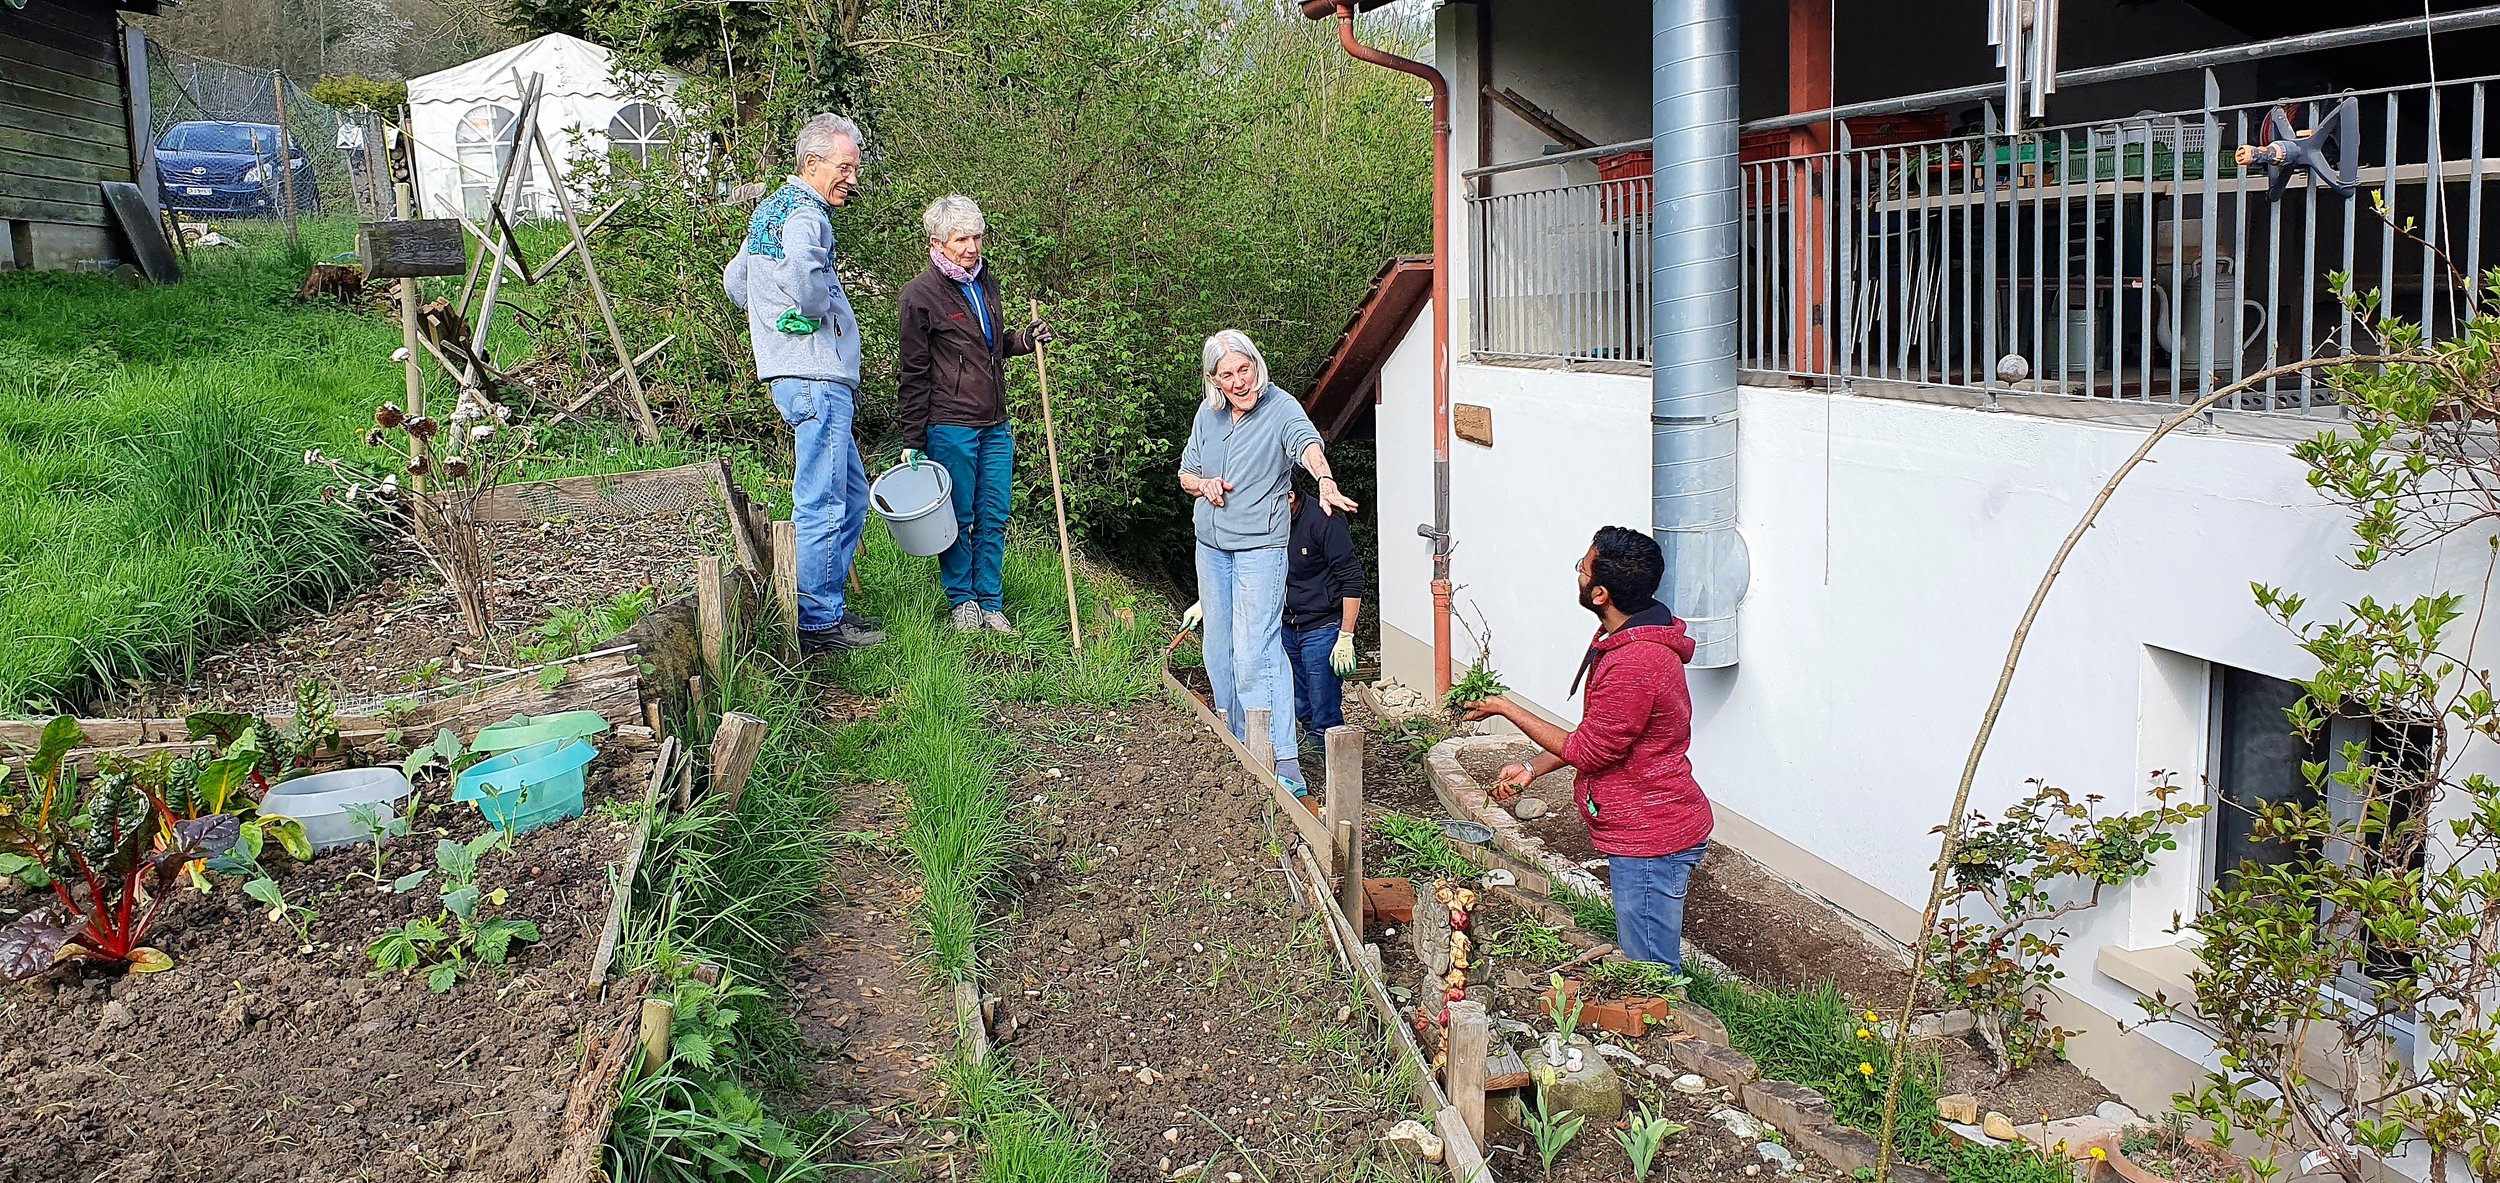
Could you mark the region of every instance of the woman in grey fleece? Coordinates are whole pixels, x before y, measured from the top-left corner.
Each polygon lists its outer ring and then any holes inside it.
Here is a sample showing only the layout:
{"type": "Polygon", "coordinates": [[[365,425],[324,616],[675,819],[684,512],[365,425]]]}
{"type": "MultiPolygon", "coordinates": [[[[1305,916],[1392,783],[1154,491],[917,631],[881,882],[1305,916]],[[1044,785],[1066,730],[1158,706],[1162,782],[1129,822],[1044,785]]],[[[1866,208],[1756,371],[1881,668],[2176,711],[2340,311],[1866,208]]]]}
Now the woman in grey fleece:
{"type": "Polygon", "coordinates": [[[800,170],[758,205],[742,248],[724,269],[724,287],[731,300],[745,310],[758,373],[794,436],[793,517],[797,535],[798,622],[803,648],[810,654],[848,650],[884,641],[872,620],[846,609],[844,597],[850,568],[864,528],[869,486],[852,430],[861,364],[860,329],[838,275],[831,210],[846,203],[857,183],[863,136],[852,120],[821,113],[803,124],[794,147],[800,170]]]}
{"type": "Polygon", "coordinates": [[[1291,466],[1297,461],[1317,480],[1323,513],[1352,513],[1359,507],[1342,493],[1328,465],[1319,435],[1299,402],[1270,382],[1264,359],[1245,333],[1228,329],[1209,337],[1201,350],[1205,393],[1180,462],[1179,483],[1198,503],[1193,510],[1205,664],[1215,699],[1236,738],[1246,738],[1246,710],[1267,709],[1279,777],[1297,797],[1306,796],[1296,742],[1292,678],[1284,645],[1283,614],[1291,517],[1288,502],[1291,466]]]}

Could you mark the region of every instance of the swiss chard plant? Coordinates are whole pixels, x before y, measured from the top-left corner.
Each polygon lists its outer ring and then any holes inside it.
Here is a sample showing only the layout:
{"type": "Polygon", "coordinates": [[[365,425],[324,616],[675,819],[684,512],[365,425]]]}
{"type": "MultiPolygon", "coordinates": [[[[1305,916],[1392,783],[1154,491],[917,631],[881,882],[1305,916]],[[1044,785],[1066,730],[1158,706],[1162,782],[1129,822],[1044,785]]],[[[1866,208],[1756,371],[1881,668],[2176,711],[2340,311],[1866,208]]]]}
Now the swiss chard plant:
{"type": "Polygon", "coordinates": [[[17,779],[0,782],[0,849],[12,855],[17,879],[51,888],[53,903],[0,928],[0,977],[23,980],[74,958],[146,972],[170,967],[172,959],[145,941],[185,866],[226,852],[235,846],[241,823],[231,813],[178,819],[168,805],[149,766],[106,756],[94,776],[82,776],[66,756],[85,741],[77,721],[63,716],[48,723],[17,779]]]}
{"type": "MultiPolygon", "coordinates": [[[[440,909],[434,917],[413,919],[375,939],[366,949],[378,973],[423,973],[430,990],[444,993],[481,966],[505,965],[513,945],[542,939],[534,922],[492,915],[508,901],[505,888],[482,889],[477,882],[478,860],[502,839],[502,833],[490,831],[464,844],[441,838],[437,843],[432,875],[439,876],[440,909]]],[[[430,874],[422,871],[401,878],[392,886],[399,891],[415,890],[430,874]]]]}

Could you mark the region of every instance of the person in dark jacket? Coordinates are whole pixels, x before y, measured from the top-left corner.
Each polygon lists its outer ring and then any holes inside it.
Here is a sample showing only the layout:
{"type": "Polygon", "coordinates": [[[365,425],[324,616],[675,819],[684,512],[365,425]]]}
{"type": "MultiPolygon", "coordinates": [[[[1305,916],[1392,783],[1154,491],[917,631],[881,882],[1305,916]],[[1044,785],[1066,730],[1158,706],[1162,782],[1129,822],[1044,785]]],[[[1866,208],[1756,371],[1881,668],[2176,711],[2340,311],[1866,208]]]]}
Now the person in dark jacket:
{"type": "Polygon", "coordinates": [[[1013,438],[1006,407],[1005,358],[1030,353],[1053,338],[1047,325],[1036,321],[1023,330],[1009,330],[997,277],[981,258],[987,225],[980,207],[968,197],[951,194],[930,204],[922,219],[930,244],[930,267],[907,284],[900,295],[899,403],[904,463],[936,462],[948,469],[958,527],[957,542],[940,556],[940,571],[957,632],[1015,633],[1003,611],[1003,554],[1013,485],[1013,438]]]}
{"type": "Polygon", "coordinates": [[[1286,652],[1294,674],[1296,716],[1306,745],[1321,739],[1328,729],[1344,725],[1342,679],[1355,669],[1355,628],[1366,582],[1345,515],[1319,512],[1310,480],[1297,472],[1289,497],[1291,521],[1284,621],[1286,652]]]}
{"type": "Polygon", "coordinates": [[[1715,819],[1689,760],[1692,709],[1685,668],[1695,649],[1683,625],[1656,596],[1665,566],[1658,543],[1642,532],[1611,526],[1600,529],[1578,567],[1580,603],[1599,618],[1599,628],[1571,688],[1576,695],[1586,683],[1587,696],[1579,728],[1568,732],[1499,695],[1470,705],[1468,719],[1503,716],[1545,750],[1528,762],[1502,768],[1494,788],[1497,796],[1514,791],[1566,765],[1575,769],[1574,803],[1597,849],[1606,856],[1623,953],[1636,960],[1663,963],[1681,972],[1681,931],[1689,879],[1702,860],[1715,819]]]}

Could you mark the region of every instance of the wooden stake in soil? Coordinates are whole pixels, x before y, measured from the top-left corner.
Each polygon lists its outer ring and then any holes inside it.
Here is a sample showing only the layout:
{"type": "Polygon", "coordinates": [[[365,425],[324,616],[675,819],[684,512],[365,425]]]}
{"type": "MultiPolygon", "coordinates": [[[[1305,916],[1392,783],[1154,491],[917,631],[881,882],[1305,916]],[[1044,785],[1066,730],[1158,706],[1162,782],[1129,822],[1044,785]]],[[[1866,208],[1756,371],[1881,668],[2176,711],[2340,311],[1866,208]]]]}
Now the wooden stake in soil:
{"type": "Polygon", "coordinates": [[[960,1032],[967,1046],[967,1053],[972,1063],[978,1065],[985,1060],[990,1049],[989,1034],[977,987],[972,981],[957,980],[954,985],[954,1001],[960,1032]]]}
{"type": "Polygon", "coordinates": [[[299,245],[291,151],[291,138],[287,126],[286,81],[280,71],[272,70],[271,77],[274,94],[278,136],[276,166],[281,176],[281,195],[284,206],[284,218],[290,248],[299,245]]]}
{"type": "Polygon", "coordinates": [[[731,711],[723,715],[711,746],[710,783],[712,792],[727,795],[726,808],[734,813],[748,781],[769,726],[761,717],[745,712],[731,711]]]}
{"type": "Polygon", "coordinates": [[[1449,1025],[1446,1076],[1450,1098],[1470,1132],[1480,1140],[1485,1136],[1485,1092],[1486,1066],[1490,1049],[1491,1023],[1484,1005],[1473,1000],[1449,1003],[1449,1025]]]}
{"type": "Polygon", "coordinates": [[[786,644],[792,652],[796,649],[799,627],[798,604],[798,571],[796,559],[796,528],[794,520],[783,519],[772,522],[772,581],[786,644]]]}
{"type": "Polygon", "coordinates": [[[1362,728],[1342,724],[1325,732],[1327,817],[1336,824],[1337,846],[1335,864],[1339,873],[1340,903],[1350,920],[1359,927],[1363,913],[1361,832],[1364,813],[1362,777],[1362,728]]]}
{"type": "MultiPolygon", "coordinates": [[[[1055,442],[1055,432],[1048,389],[1045,350],[1042,343],[1035,342],[1034,347],[1048,460],[1067,598],[1072,650],[1081,653],[1082,641],[1073,573],[1073,560],[1062,491],[1059,459],[1055,442]]],[[[1032,319],[1037,323],[1042,319],[1038,299],[1031,302],[1032,319]]]]}
{"type": "MultiPolygon", "coordinates": [[[[417,318],[420,299],[418,278],[410,277],[397,280],[405,354],[405,413],[410,420],[424,416],[424,379],[420,355],[421,349],[417,318]]],[[[404,220],[414,218],[412,184],[401,182],[395,185],[398,217],[404,220]]],[[[426,442],[411,435],[412,459],[424,457],[427,449],[426,442]]],[[[409,479],[412,491],[423,492],[424,477],[414,476],[409,479]]]]}
{"type": "Polygon", "coordinates": [[[669,1059],[670,1029],[673,1021],[674,1001],[655,997],[644,999],[641,1006],[638,1039],[643,1055],[640,1075],[647,1076],[664,1069],[669,1059]]]}
{"type": "Polygon", "coordinates": [[[717,556],[706,555],[698,557],[696,578],[697,614],[700,659],[706,671],[714,678],[719,678],[725,659],[725,646],[728,629],[727,588],[724,578],[722,560],[717,556]]]}
{"type": "Polygon", "coordinates": [[[1245,712],[1246,743],[1259,769],[1273,776],[1276,768],[1276,755],[1271,734],[1272,714],[1267,709],[1252,708],[1245,712]]]}

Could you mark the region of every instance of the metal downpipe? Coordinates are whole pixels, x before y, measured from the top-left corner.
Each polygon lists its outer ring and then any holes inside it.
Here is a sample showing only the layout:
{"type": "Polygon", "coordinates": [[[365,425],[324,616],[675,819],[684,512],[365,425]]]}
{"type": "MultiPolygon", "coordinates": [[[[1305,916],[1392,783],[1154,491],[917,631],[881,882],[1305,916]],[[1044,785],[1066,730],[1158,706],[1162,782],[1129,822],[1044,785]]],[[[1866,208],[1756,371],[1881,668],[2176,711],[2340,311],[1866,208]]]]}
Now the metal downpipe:
{"type": "Polygon", "coordinates": [[[1737,0],[1653,0],[1652,104],[1654,190],[1651,274],[1652,446],[1652,528],[1667,560],[1661,594],[1695,640],[1694,668],[1731,667],[1737,660],[1737,609],[1749,582],[1749,557],[1736,528],[1740,229],[1738,158],[1737,0]]]}

